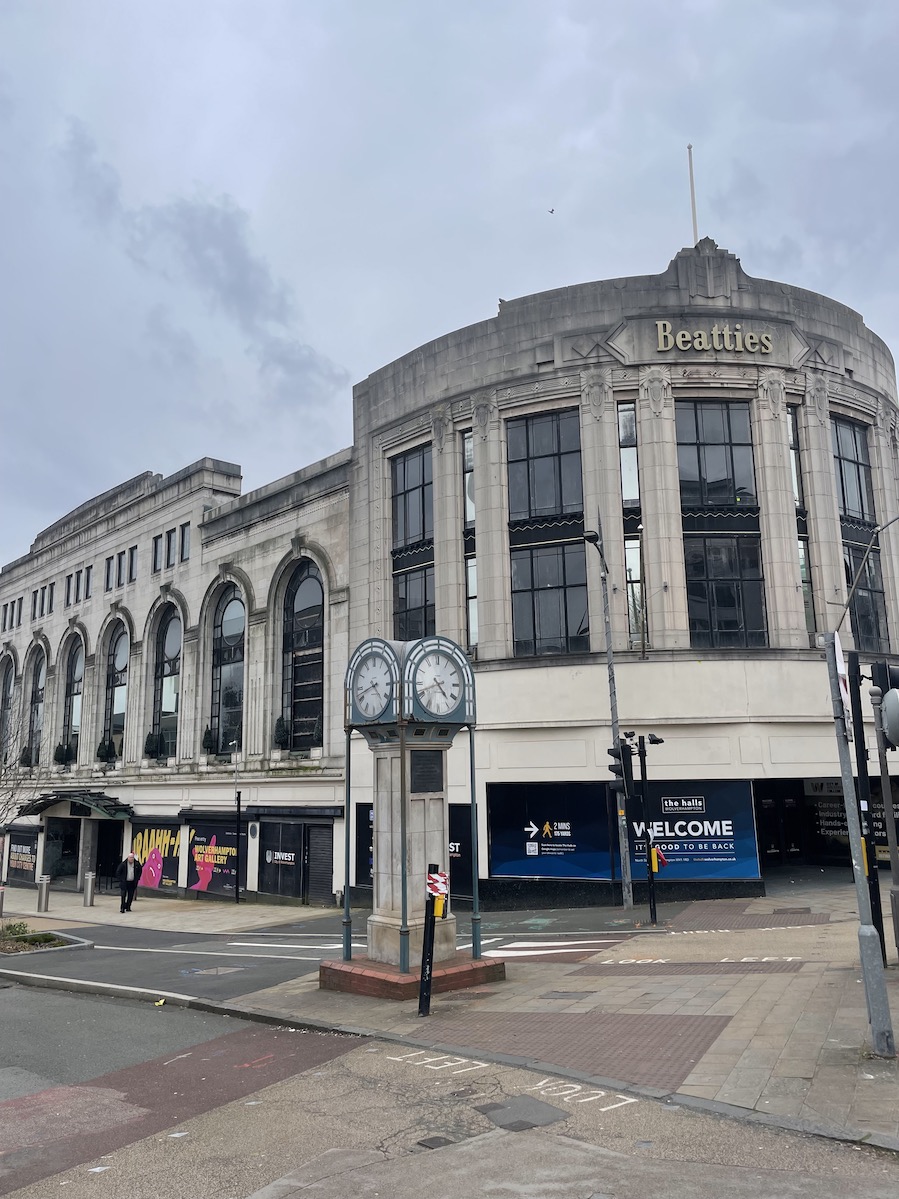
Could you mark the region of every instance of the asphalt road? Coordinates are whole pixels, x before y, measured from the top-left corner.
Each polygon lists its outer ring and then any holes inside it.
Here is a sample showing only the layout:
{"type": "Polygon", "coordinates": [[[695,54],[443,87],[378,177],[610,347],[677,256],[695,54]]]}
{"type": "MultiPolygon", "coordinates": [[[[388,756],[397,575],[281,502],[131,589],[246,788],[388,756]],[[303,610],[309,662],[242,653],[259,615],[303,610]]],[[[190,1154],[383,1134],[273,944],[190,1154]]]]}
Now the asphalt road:
{"type": "Polygon", "coordinates": [[[0,1078],[0,1193],[35,1199],[62,1192],[68,1199],[185,1199],[213,1195],[218,1199],[274,1199],[306,1186],[320,1199],[391,1195],[391,1199],[466,1199],[470,1197],[659,1199],[690,1195],[696,1199],[796,1197],[894,1199],[899,1189],[899,1158],[892,1154],[753,1125],[573,1083],[511,1067],[364,1039],[266,1028],[174,1008],[13,987],[0,990],[4,1057],[0,1078]]]}

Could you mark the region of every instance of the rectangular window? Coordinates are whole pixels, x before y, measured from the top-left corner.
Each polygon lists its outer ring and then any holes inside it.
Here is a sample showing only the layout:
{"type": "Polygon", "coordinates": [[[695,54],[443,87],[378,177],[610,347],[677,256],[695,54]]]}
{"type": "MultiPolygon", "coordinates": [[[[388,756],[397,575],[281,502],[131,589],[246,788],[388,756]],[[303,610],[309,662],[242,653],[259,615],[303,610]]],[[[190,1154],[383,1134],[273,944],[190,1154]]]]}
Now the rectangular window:
{"type": "Polygon", "coordinates": [[[832,418],[832,438],[838,505],[841,516],[876,524],[873,494],[872,475],[868,450],[867,431],[865,426],[851,421],[832,418]]]}
{"type": "Polygon", "coordinates": [[[2,606],[2,623],[0,623],[0,631],[5,632],[7,628],[7,623],[8,603],[4,603],[2,606]]]}
{"type": "Polygon", "coordinates": [[[760,540],[758,536],[684,536],[684,547],[691,646],[714,648],[746,648],[767,646],[767,638],[760,540]]]}
{"type": "Polygon", "coordinates": [[[167,568],[175,566],[176,557],[176,541],[177,529],[171,529],[166,532],[165,537],[165,564],[167,568]]]}
{"type": "Polygon", "coordinates": [[[55,582],[51,582],[48,586],[48,593],[47,608],[48,614],[52,614],[54,609],[55,582]]]}
{"type": "Polygon", "coordinates": [[[128,561],[127,578],[129,583],[134,582],[137,577],[137,546],[129,547],[128,554],[128,561]]]}
{"type": "Polygon", "coordinates": [[[475,507],[473,457],[473,433],[469,431],[462,434],[463,452],[463,493],[464,499],[463,528],[468,529],[473,529],[475,525],[475,507]]]}
{"type": "Polygon", "coordinates": [[[107,557],[105,561],[105,573],[104,588],[106,592],[112,591],[114,584],[114,557],[107,557]]]}
{"type": "Polygon", "coordinates": [[[465,558],[466,575],[467,643],[469,649],[476,647],[478,643],[477,590],[477,563],[474,556],[465,558]]]}
{"type": "Polygon", "coordinates": [[[86,566],[84,574],[84,598],[87,599],[91,597],[92,585],[92,566],[86,566]]]}
{"type": "Polygon", "coordinates": [[[163,561],[162,548],[162,534],[153,537],[152,542],[152,569],[153,573],[159,572],[162,568],[163,561]]]}
{"type": "Polygon", "coordinates": [[[126,558],[125,551],[119,551],[116,556],[116,587],[124,586],[125,580],[126,558]]]}
{"type": "Polygon", "coordinates": [[[640,502],[637,444],[636,407],[634,403],[622,403],[617,407],[622,496],[623,508],[639,508],[640,502]]]}
{"type": "Polygon", "coordinates": [[[46,599],[47,587],[45,585],[40,588],[39,609],[39,616],[44,617],[46,610],[46,599]]]}
{"type": "Polygon", "coordinates": [[[74,578],[72,574],[66,575],[65,584],[65,592],[64,607],[71,607],[73,600],[73,586],[74,578]]]}
{"type": "Polygon", "coordinates": [[[37,618],[38,610],[38,591],[34,590],[32,593],[31,602],[31,619],[34,620],[37,618]]]}
{"type": "Polygon", "coordinates": [[[757,505],[750,425],[750,404],[741,402],[730,403],[678,401],[675,406],[677,444],[682,508],[712,507],[729,508],[742,505],[753,507],[757,505]]]}
{"type": "Polygon", "coordinates": [[[394,575],[394,637],[398,640],[412,640],[435,634],[434,567],[431,564],[394,575]]]}
{"type": "Polygon", "coordinates": [[[19,597],[16,601],[16,627],[21,627],[22,621],[22,617],[23,597],[19,597]]]}
{"type": "Polygon", "coordinates": [[[74,590],[74,599],[76,604],[81,601],[82,593],[82,589],[83,571],[78,569],[75,573],[74,590]]]}
{"type": "Polygon", "coordinates": [[[391,463],[392,481],[393,549],[398,549],[419,544],[433,537],[433,494],[431,445],[426,445],[393,459],[391,463]]]}
{"type": "Polygon", "coordinates": [[[816,626],[809,555],[809,543],[807,537],[798,537],[798,549],[802,592],[804,605],[806,626],[808,634],[815,634],[816,626]]]}
{"type": "Polygon", "coordinates": [[[804,500],[802,484],[797,408],[794,404],[788,407],[788,423],[791,473],[795,506],[800,509],[804,509],[804,500]]]}
{"type": "Polygon", "coordinates": [[[629,641],[631,648],[646,649],[648,644],[646,621],[645,598],[642,575],[642,539],[638,537],[625,537],[625,564],[629,633],[629,641]]]}
{"type": "Polygon", "coordinates": [[[512,579],[512,605],[514,652],[516,656],[586,652],[589,648],[585,547],[581,542],[562,545],[552,545],[515,549],[511,553],[512,579]]]}
{"type": "Polygon", "coordinates": [[[583,515],[583,505],[579,413],[577,409],[513,419],[507,422],[509,515],[511,521],[532,520],[537,518],[583,515]]]}
{"type": "Polygon", "coordinates": [[[180,526],[180,549],[179,554],[181,563],[189,560],[190,554],[190,534],[191,528],[190,523],[185,523],[180,526]]]}
{"type": "Polygon", "coordinates": [[[843,548],[847,588],[855,587],[850,604],[852,628],[857,650],[863,653],[889,653],[889,645],[884,592],[879,547],[868,552],[868,545],[844,543],[843,548]]]}

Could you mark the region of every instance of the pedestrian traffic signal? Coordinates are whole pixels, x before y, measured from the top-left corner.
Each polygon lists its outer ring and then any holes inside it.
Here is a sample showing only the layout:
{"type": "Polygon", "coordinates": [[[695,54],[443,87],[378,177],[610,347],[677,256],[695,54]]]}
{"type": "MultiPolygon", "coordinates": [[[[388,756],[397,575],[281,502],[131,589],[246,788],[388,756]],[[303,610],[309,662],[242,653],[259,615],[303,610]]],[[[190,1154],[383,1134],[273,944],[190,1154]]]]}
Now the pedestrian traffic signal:
{"type": "Polygon", "coordinates": [[[882,727],[887,746],[892,749],[899,747],[899,693],[899,666],[882,661],[872,663],[872,683],[882,691],[882,727]]]}
{"type": "Polygon", "coordinates": [[[633,794],[633,767],[632,763],[633,749],[626,741],[620,738],[618,744],[608,749],[608,753],[613,760],[609,767],[614,777],[609,784],[610,790],[627,798],[633,794]]]}

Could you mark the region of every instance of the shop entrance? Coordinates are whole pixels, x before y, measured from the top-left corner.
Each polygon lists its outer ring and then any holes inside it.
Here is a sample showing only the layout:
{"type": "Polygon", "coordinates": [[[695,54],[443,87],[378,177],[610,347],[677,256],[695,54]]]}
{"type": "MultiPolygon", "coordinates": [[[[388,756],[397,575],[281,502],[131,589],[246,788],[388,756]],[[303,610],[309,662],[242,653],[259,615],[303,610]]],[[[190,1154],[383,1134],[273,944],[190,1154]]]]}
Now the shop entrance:
{"type": "Polygon", "coordinates": [[[760,865],[763,874],[769,869],[794,864],[809,863],[812,851],[813,813],[807,809],[802,780],[774,780],[754,783],[757,835],[760,865]]]}
{"type": "Polygon", "coordinates": [[[58,884],[74,886],[77,879],[81,824],[80,819],[56,817],[47,817],[44,843],[43,866],[43,873],[49,875],[58,884]]]}
{"type": "Polygon", "coordinates": [[[260,843],[259,892],[296,899],[308,904],[333,904],[333,824],[313,823],[302,821],[264,821],[260,822],[260,843]]]}
{"type": "Polygon", "coordinates": [[[97,849],[96,872],[100,887],[112,888],[116,869],[123,857],[123,827],[120,821],[99,820],[97,824],[97,849]]]}

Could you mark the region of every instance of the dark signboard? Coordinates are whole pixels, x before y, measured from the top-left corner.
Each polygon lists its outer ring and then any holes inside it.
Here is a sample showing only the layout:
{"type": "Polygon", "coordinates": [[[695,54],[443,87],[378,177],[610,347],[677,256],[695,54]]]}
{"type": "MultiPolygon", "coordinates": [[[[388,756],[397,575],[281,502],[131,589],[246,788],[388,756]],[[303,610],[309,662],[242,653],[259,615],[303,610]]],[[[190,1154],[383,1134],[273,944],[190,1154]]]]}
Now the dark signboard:
{"type": "MultiPolygon", "coordinates": [[[[448,804],[449,827],[448,865],[450,877],[450,892],[452,896],[460,896],[468,898],[472,896],[471,822],[471,807],[467,804],[448,804]]],[[[446,869],[445,865],[441,863],[441,868],[446,869]]]]}
{"type": "Polygon", "coordinates": [[[444,789],[444,752],[440,750],[411,750],[410,757],[411,794],[441,794],[444,789]]]}
{"type": "MultiPolygon", "coordinates": [[[[198,891],[214,893],[234,893],[236,877],[237,838],[235,824],[205,823],[190,826],[189,833],[188,889],[198,891]]],[[[241,859],[240,886],[243,890],[246,885],[247,831],[245,823],[241,831],[241,859]]]]}
{"type": "Polygon", "coordinates": [[[180,853],[181,831],[182,826],[176,823],[161,823],[135,828],[132,844],[132,848],[137,857],[143,864],[139,885],[144,888],[168,889],[177,887],[180,853]]]}
{"type": "Polygon", "coordinates": [[[355,826],[355,886],[369,887],[373,886],[373,876],[374,812],[371,804],[357,803],[354,810],[355,826]]]}
{"type": "Polygon", "coordinates": [[[20,881],[33,882],[35,878],[38,834],[36,830],[19,831],[13,830],[9,832],[10,846],[8,869],[8,878],[20,881]]]}
{"type": "Polygon", "coordinates": [[[648,816],[637,815],[639,801],[630,813],[631,855],[634,877],[641,877],[646,867],[646,826],[648,820],[655,844],[668,862],[658,876],[663,880],[752,879],[760,878],[751,785],[744,781],[705,780],[701,782],[648,783],[648,816]]]}
{"type": "MultiPolygon", "coordinates": [[[[804,779],[806,803],[811,805],[813,816],[813,834],[816,856],[823,859],[841,861],[851,861],[848,830],[841,781],[837,779],[822,779],[804,779]]],[[[874,838],[878,863],[890,860],[881,792],[880,779],[871,779],[871,805],[864,815],[874,838]]],[[[899,825],[899,806],[894,784],[892,799],[895,818],[899,825]]]]}
{"type": "Polygon", "coordinates": [[[611,878],[611,858],[606,788],[596,783],[562,783],[492,783],[487,785],[487,808],[490,849],[490,874],[495,877],[535,877],[593,879],[611,878]]]}

